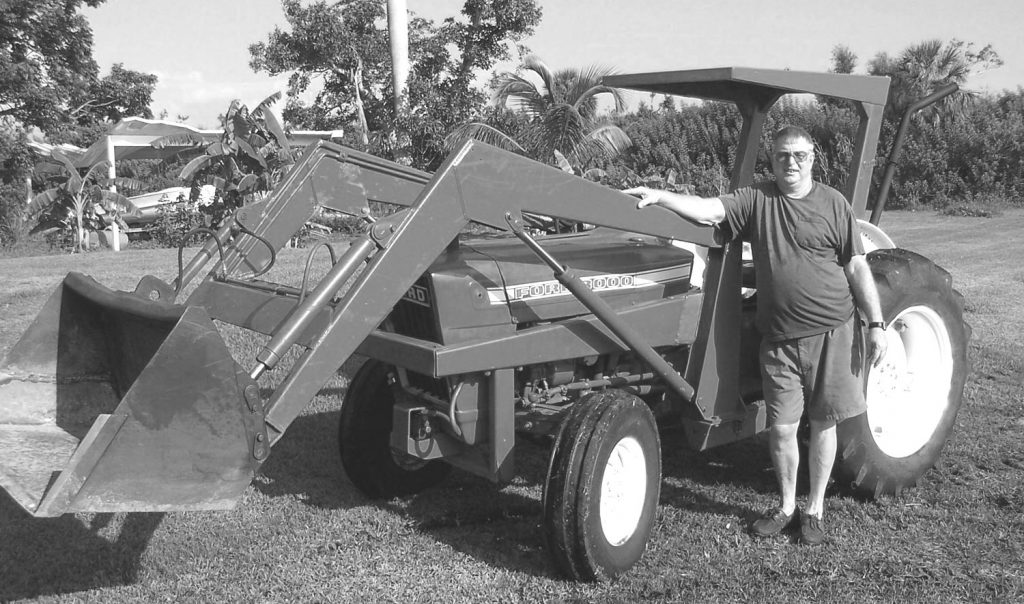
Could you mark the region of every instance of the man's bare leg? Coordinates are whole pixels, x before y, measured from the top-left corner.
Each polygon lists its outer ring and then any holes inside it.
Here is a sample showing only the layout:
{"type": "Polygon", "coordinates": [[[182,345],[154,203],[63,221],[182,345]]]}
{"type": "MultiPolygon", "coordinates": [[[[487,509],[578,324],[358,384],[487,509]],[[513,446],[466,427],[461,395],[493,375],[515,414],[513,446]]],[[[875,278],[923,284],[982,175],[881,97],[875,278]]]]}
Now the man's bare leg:
{"type": "Polygon", "coordinates": [[[822,517],[824,508],[824,497],[831,473],[836,454],[837,443],[835,422],[822,422],[811,420],[809,458],[810,488],[806,510],[806,514],[822,517]]]}
{"type": "Polygon", "coordinates": [[[799,451],[797,439],[798,424],[776,424],[770,429],[769,438],[769,448],[780,491],[780,506],[786,514],[792,514],[796,507],[796,487],[799,462],[799,451]]]}

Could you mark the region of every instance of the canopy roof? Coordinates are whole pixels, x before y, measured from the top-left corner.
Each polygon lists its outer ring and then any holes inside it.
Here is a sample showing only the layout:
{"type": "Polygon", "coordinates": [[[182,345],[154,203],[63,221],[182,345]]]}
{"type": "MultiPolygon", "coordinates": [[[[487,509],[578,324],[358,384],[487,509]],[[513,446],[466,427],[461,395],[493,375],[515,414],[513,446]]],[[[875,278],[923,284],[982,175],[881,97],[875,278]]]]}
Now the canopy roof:
{"type": "MultiPolygon", "coordinates": [[[[178,123],[132,117],[123,120],[114,125],[105,136],[92,145],[76,158],[72,156],[72,161],[81,169],[110,158],[111,149],[114,162],[132,159],[162,159],[171,157],[196,145],[191,144],[165,145],[159,149],[152,147],[151,142],[166,137],[188,135],[208,143],[218,142],[223,134],[222,130],[204,130],[178,123]]],[[[341,137],[342,131],[292,131],[290,135],[293,145],[304,147],[313,142],[321,139],[330,140],[341,137]]]]}
{"type": "Polygon", "coordinates": [[[607,76],[603,78],[603,83],[608,86],[711,100],[737,102],[753,97],[766,97],[775,98],[779,95],[790,93],[806,93],[853,100],[876,105],[885,105],[890,80],[886,77],[812,72],[742,67],[722,67],[719,68],[658,72],[607,76]]]}

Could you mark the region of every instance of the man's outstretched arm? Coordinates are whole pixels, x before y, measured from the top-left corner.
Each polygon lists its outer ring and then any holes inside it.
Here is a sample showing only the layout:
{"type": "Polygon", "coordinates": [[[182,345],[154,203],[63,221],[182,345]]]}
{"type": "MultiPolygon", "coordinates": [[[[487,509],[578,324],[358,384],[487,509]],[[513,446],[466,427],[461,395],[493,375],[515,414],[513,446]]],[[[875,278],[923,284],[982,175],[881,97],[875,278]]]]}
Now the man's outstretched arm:
{"type": "Polygon", "coordinates": [[[717,224],[725,219],[725,210],[724,206],[719,198],[704,198],[692,195],[684,195],[662,190],[645,187],[633,187],[622,192],[638,197],[637,209],[641,209],[653,205],[661,206],[691,221],[708,225],[717,224]]]}

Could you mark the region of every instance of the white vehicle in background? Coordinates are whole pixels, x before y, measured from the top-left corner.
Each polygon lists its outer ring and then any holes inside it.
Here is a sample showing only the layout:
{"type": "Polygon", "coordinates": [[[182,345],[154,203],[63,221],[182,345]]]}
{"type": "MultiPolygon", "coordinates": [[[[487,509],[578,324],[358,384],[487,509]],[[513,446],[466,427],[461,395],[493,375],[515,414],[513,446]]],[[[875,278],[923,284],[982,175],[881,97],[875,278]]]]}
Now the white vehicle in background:
{"type": "Polygon", "coordinates": [[[130,201],[139,209],[140,213],[136,216],[125,216],[124,220],[131,230],[136,230],[150,225],[158,219],[162,207],[188,200],[189,188],[179,186],[130,197],[130,201]]]}
{"type": "MultiPolygon", "coordinates": [[[[189,204],[190,187],[178,186],[130,197],[129,199],[140,212],[134,216],[126,215],[122,217],[128,228],[129,235],[146,232],[152,224],[158,220],[162,209],[172,209],[175,204],[189,204]]],[[[216,191],[213,185],[202,185],[196,205],[209,205],[214,199],[216,191]]]]}

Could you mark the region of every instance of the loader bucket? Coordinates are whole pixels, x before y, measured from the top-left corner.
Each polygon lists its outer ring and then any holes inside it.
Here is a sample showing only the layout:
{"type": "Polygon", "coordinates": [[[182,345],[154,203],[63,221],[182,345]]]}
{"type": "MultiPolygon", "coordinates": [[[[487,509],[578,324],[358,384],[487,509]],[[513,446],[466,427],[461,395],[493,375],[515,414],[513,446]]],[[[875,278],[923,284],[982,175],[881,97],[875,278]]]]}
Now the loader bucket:
{"type": "Polygon", "coordinates": [[[159,511],[226,509],[232,507],[250,482],[259,460],[265,455],[265,431],[256,383],[236,364],[210,318],[202,308],[154,302],[136,294],[109,290],[89,277],[71,272],[46,303],[42,311],[0,365],[0,486],[25,509],[36,516],[55,516],[71,512],[159,511]]]}

